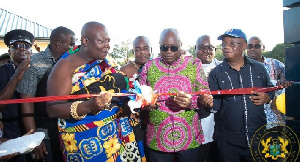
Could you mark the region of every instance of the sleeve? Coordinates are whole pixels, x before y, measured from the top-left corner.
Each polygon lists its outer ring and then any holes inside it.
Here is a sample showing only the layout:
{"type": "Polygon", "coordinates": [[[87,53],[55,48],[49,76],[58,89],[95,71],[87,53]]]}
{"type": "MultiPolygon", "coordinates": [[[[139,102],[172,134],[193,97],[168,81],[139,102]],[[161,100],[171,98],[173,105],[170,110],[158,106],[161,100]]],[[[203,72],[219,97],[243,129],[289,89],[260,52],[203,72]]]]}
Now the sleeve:
{"type": "MultiPolygon", "coordinates": [[[[267,77],[266,85],[264,86],[269,87],[274,87],[274,86],[271,81],[270,78],[270,76],[267,71],[263,66],[262,69],[263,71],[267,77]]],[[[268,91],[270,92],[266,92],[270,97],[270,98],[272,101],[275,95],[275,92],[273,91],[268,91]]]]}
{"type": "Polygon", "coordinates": [[[0,80],[0,91],[2,91],[6,86],[10,79],[8,75],[7,76],[8,70],[4,65],[2,66],[0,66],[0,77],[1,75],[0,80]]]}
{"type": "MultiPolygon", "coordinates": [[[[209,88],[206,75],[205,76],[204,70],[202,64],[200,60],[196,59],[195,62],[197,66],[195,67],[197,67],[196,74],[196,83],[193,84],[195,84],[194,88],[194,92],[199,92],[201,90],[209,90],[209,88]]],[[[197,95],[193,95],[192,98],[191,106],[190,107],[191,109],[200,108],[197,103],[198,99],[199,96],[197,95]]]]}
{"type": "Polygon", "coordinates": [[[17,92],[21,93],[22,94],[35,96],[37,88],[38,83],[38,79],[37,70],[32,64],[31,67],[25,71],[25,72],[22,79],[19,83],[17,87],[17,92]]]}
{"type": "Polygon", "coordinates": [[[139,80],[140,85],[145,85],[149,86],[150,84],[148,80],[147,81],[148,70],[151,65],[150,63],[153,61],[149,61],[151,62],[146,63],[144,67],[143,67],[140,75],[139,80]]]}
{"type": "MultiPolygon", "coordinates": [[[[210,72],[208,80],[210,89],[210,91],[213,91],[220,90],[219,86],[218,85],[218,81],[216,72],[216,68],[214,69],[210,72]]],[[[222,103],[222,100],[221,95],[213,95],[213,105],[212,109],[214,112],[219,111],[222,103]]]]}
{"type": "Polygon", "coordinates": [[[278,60],[276,60],[276,63],[277,67],[276,65],[277,74],[277,76],[278,74],[277,79],[281,81],[284,80],[285,80],[285,65],[281,62],[278,60]]]}

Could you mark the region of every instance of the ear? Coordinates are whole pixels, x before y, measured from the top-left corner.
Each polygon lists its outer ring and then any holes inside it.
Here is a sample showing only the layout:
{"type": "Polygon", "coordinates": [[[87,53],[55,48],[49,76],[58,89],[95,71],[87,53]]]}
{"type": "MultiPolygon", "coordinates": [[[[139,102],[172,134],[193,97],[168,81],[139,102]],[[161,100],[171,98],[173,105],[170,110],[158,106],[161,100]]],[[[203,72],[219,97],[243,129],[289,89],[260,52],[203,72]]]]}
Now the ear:
{"type": "Polygon", "coordinates": [[[89,39],[86,37],[82,37],[81,40],[82,44],[84,47],[88,47],[89,39]]]}
{"type": "Polygon", "coordinates": [[[265,45],[263,43],[262,50],[265,51],[265,45]]]}
{"type": "Polygon", "coordinates": [[[150,49],[150,53],[152,53],[152,46],[150,49]]]}
{"type": "Polygon", "coordinates": [[[9,48],[8,53],[11,57],[11,55],[10,50],[9,48]]]}
{"type": "Polygon", "coordinates": [[[57,41],[56,44],[56,48],[59,49],[60,49],[60,48],[62,45],[63,44],[59,41],[57,41]]]}

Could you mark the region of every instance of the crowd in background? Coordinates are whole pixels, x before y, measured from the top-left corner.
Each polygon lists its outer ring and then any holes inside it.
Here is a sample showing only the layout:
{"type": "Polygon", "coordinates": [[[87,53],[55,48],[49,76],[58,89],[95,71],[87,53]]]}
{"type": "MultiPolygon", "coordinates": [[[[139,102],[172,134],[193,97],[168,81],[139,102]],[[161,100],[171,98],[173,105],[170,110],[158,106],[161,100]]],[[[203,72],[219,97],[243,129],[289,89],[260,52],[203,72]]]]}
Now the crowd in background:
{"type": "Polygon", "coordinates": [[[23,99],[38,97],[89,94],[100,94],[94,97],[44,102],[0,105],[2,116],[0,124],[2,138],[2,142],[36,132],[45,132],[45,138],[30,154],[5,156],[0,158],[12,161],[35,161],[40,160],[49,162],[56,161],[172,161],[253,161],[250,149],[252,137],[256,130],[265,125],[269,129],[285,123],[285,116],[270,103],[282,92],[275,91],[263,92],[255,91],[250,95],[212,95],[208,94],[196,95],[189,95],[196,92],[255,87],[272,87],[280,84],[286,87],[291,86],[291,82],[285,81],[285,65],[276,59],[263,57],[265,47],[261,39],[255,35],[249,39],[241,29],[229,29],[217,38],[212,38],[208,35],[199,36],[195,43],[195,55],[187,56],[182,46],[180,35],[177,29],[170,28],[162,30],[159,41],[160,55],[152,59],[152,47],[149,39],[145,36],[137,36],[133,42],[134,60],[119,68],[114,59],[109,56],[110,40],[108,29],[102,24],[98,22],[87,22],[82,28],[80,39],[81,44],[75,46],[76,37],[72,30],[61,26],[53,30],[50,37],[50,43],[46,49],[33,55],[31,47],[34,43],[34,37],[29,31],[16,29],[9,32],[4,36],[4,41],[8,48],[8,54],[1,55],[0,78],[0,100],[23,99]],[[134,100],[132,97],[114,96],[113,93],[132,93],[138,91],[141,85],[147,85],[158,93],[174,93],[175,95],[159,95],[155,102],[146,104],[142,109],[140,105],[133,111],[128,103],[134,100]],[[215,58],[216,45],[211,43],[211,39],[217,39],[222,41],[221,47],[224,57],[223,61],[215,58]]]}

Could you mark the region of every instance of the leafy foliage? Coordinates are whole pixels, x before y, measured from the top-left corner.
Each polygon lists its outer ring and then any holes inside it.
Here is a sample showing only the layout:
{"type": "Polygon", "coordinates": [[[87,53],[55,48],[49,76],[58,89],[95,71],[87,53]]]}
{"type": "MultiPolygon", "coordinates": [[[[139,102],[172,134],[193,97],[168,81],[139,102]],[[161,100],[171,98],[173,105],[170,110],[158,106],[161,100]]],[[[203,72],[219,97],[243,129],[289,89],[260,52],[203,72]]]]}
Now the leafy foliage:
{"type": "Polygon", "coordinates": [[[284,63],[285,61],[285,49],[286,47],[290,47],[294,45],[290,44],[287,44],[281,43],[282,44],[278,44],[271,50],[273,51],[269,51],[263,52],[263,56],[270,58],[273,58],[278,60],[284,63]]]}
{"type": "Polygon", "coordinates": [[[118,64],[122,66],[123,65],[127,64],[129,60],[129,58],[133,58],[134,56],[132,49],[132,44],[131,42],[133,41],[127,40],[126,42],[122,41],[121,44],[115,44],[113,50],[110,54],[112,58],[116,59],[118,64]]]}
{"type": "Polygon", "coordinates": [[[195,46],[188,46],[188,47],[187,51],[193,56],[195,56],[195,46]]]}

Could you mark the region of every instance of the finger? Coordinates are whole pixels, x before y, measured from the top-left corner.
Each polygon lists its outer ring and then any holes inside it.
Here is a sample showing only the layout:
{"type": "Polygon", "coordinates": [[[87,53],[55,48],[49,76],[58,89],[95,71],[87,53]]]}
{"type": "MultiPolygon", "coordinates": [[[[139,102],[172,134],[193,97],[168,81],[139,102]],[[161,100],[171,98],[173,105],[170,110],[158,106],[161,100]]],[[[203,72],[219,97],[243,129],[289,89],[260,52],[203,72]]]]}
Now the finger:
{"type": "Polygon", "coordinates": [[[43,148],[43,153],[48,154],[48,151],[44,142],[43,141],[42,150],[43,148]]]}

